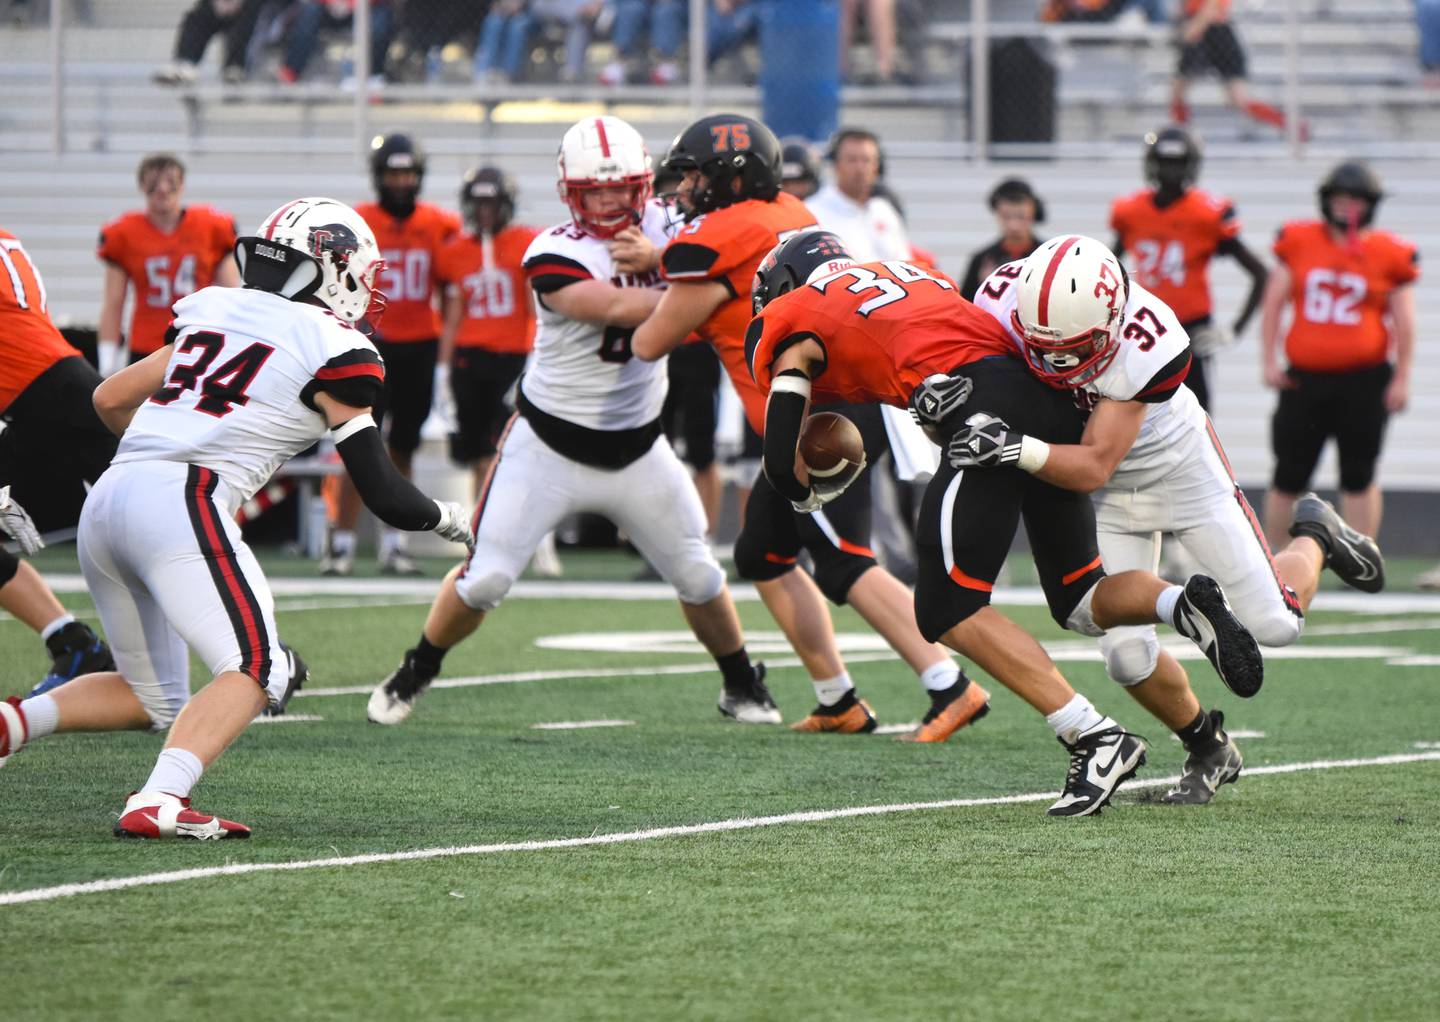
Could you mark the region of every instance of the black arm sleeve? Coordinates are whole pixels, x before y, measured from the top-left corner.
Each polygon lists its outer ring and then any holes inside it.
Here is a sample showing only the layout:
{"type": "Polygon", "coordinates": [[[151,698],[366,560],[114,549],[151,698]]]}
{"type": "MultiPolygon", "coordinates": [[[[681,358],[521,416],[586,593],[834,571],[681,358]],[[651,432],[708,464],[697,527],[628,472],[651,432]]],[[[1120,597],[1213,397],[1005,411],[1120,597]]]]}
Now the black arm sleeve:
{"type": "Polygon", "coordinates": [[[435,501],[427,497],[397,471],[385,450],[378,429],[366,427],[337,444],[337,449],[365,505],[384,523],[398,529],[409,531],[428,531],[440,523],[440,511],[435,501]]]}
{"type": "MultiPolygon", "coordinates": [[[[772,390],[767,405],[763,446],[763,463],[765,475],[780,495],[791,502],[801,502],[808,498],[810,489],[800,483],[794,472],[794,466],[808,402],[806,398],[793,392],[772,390]]],[[[798,370],[790,369],[781,373],[780,377],[806,377],[798,370]]]]}
{"type": "Polygon", "coordinates": [[[1217,252],[1234,258],[1251,278],[1251,287],[1243,307],[1233,326],[1233,331],[1236,335],[1242,332],[1261,302],[1268,279],[1268,269],[1260,258],[1237,237],[1222,241],[1217,248],[1217,252]]]}

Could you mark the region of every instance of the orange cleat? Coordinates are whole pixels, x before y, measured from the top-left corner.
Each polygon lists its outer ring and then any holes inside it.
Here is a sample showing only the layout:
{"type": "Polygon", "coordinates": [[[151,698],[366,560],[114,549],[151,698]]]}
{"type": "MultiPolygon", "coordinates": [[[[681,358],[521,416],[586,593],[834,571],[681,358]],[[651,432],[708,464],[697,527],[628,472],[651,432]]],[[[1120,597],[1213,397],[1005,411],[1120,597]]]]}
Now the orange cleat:
{"type": "Polygon", "coordinates": [[[972,680],[960,695],[938,710],[932,707],[919,726],[912,732],[898,736],[896,740],[905,742],[932,743],[944,742],[959,729],[973,723],[989,712],[989,693],[972,680]]]}
{"type": "Polygon", "coordinates": [[[817,706],[807,717],[789,726],[791,731],[813,733],[827,732],[845,734],[870,733],[877,725],[876,718],[868,702],[862,699],[854,698],[844,708],[817,706]]]}

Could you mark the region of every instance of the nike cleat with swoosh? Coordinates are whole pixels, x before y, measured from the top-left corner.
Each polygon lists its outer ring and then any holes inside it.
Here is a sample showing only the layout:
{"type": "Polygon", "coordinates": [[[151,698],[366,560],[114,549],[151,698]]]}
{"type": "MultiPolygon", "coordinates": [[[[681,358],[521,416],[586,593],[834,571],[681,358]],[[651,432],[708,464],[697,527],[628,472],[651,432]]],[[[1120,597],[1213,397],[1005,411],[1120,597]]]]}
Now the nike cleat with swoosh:
{"type": "Polygon", "coordinates": [[[1263,685],[1264,663],[1257,641],[1234,614],[1219,584],[1208,576],[1197,574],[1188,579],[1174,610],[1172,624],[1175,630],[1195,643],[1207,657],[1222,681],[1235,694],[1243,698],[1253,697],[1263,685]]]}
{"type": "Polygon", "coordinates": [[[1098,814],[1122,783],[1134,775],[1146,761],[1147,747],[1141,738],[1126,731],[1112,720],[1107,718],[1089,732],[1079,736],[1073,745],[1060,741],[1070,751],[1071,761],[1061,797],[1048,808],[1047,814],[1053,816],[1074,817],[1098,814]]]}
{"type": "Polygon", "coordinates": [[[1240,751],[1233,740],[1223,729],[1224,716],[1217,708],[1209,712],[1221,744],[1212,752],[1204,755],[1191,754],[1187,756],[1180,781],[1161,798],[1166,804],[1208,805],[1222,785],[1236,781],[1240,775],[1243,761],[1240,751]]]}
{"type": "Polygon", "coordinates": [[[1307,536],[1317,541],[1326,553],[1326,565],[1348,586],[1367,593],[1379,593],[1385,586],[1384,558],[1375,540],[1350,527],[1332,506],[1311,491],[1298,498],[1289,532],[1291,536],[1307,536]]]}
{"type": "Polygon", "coordinates": [[[137,792],[131,794],[113,830],[115,837],[141,839],[182,839],[199,840],[248,839],[252,833],[245,825],[193,810],[188,799],[161,792],[137,792]]]}

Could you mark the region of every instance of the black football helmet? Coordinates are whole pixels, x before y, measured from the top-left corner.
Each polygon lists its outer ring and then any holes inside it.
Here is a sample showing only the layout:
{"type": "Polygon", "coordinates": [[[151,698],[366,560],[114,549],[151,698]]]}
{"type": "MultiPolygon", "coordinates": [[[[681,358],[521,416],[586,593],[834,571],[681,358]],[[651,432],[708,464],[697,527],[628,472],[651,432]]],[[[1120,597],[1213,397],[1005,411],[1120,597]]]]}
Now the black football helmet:
{"type": "Polygon", "coordinates": [[[507,226],[513,217],[518,190],[513,178],[500,168],[490,165],[478,165],[467,171],[462,180],[459,197],[459,206],[467,228],[476,234],[480,233],[479,208],[482,203],[492,203],[495,207],[495,214],[491,232],[497,234],[507,226]]]}
{"type": "Polygon", "coordinates": [[[420,146],[405,133],[389,133],[376,136],[371,143],[370,162],[372,183],[382,208],[393,215],[402,218],[413,212],[423,180],[426,166],[426,157],[420,146]],[[413,170],[417,175],[417,182],[413,187],[387,188],[384,184],[384,175],[387,170],[413,170]]]}
{"type": "Polygon", "coordinates": [[[1372,221],[1379,203],[1384,194],[1379,177],[1369,166],[1358,160],[1344,162],[1334,167],[1318,187],[1319,204],[1322,216],[1327,223],[1339,229],[1348,229],[1368,226],[1372,221]],[[1336,194],[1345,194],[1368,200],[1368,207],[1355,224],[1336,217],[1331,213],[1330,200],[1336,194]]]}
{"type": "Polygon", "coordinates": [[[1146,180],[1155,188],[1166,188],[1176,191],[1183,191],[1193,186],[1198,179],[1202,153],[1198,140],[1182,127],[1170,126],[1159,131],[1147,133],[1144,140],[1144,169],[1146,180]]]}
{"type": "Polygon", "coordinates": [[[831,232],[813,228],[797,234],[775,246],[760,263],[752,283],[752,313],[757,316],[771,301],[806,284],[819,269],[838,271],[855,262],[839,237],[831,232]]]}
{"type": "Polygon", "coordinates": [[[759,120],[738,114],[716,114],[699,119],[681,131],[673,141],[662,165],[665,170],[680,173],[696,170],[705,178],[705,184],[692,194],[687,218],[749,199],[773,200],[778,193],[782,175],[782,149],[774,133],[759,120]]]}
{"type": "Polygon", "coordinates": [[[820,181],[820,163],[818,154],[814,147],[806,140],[793,138],[783,142],[781,179],[783,183],[802,182],[808,190],[800,197],[805,198],[818,189],[820,181]]]}

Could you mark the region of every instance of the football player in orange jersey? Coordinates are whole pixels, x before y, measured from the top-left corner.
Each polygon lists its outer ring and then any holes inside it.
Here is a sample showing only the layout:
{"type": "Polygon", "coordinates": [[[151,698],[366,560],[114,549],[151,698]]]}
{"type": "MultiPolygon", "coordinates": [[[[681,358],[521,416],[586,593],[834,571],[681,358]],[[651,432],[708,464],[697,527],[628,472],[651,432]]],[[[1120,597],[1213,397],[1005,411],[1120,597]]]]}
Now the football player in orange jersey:
{"type": "Polygon", "coordinates": [[[1271,431],[1277,465],[1265,505],[1266,530],[1272,544],[1284,538],[1298,497],[1306,490],[1326,441],[1333,435],[1339,451],[1341,516],[1362,534],[1375,537],[1381,524],[1382,496],[1374,475],[1388,417],[1407,406],[1415,339],[1415,302],[1412,284],[1419,277],[1417,248],[1408,241],[1370,226],[1383,193],[1379,178],[1362,162],[1344,162],[1333,169],[1318,188],[1321,219],[1284,224],[1273,247],[1278,261],[1264,294],[1261,323],[1262,367],[1265,384],[1280,391],[1271,431]],[[1287,305],[1293,314],[1284,338],[1285,370],[1280,363],[1281,320],[1287,305]]]}
{"type": "MultiPolygon", "coordinates": [[[[405,134],[391,133],[373,138],[369,163],[377,201],[354,206],[375,235],[385,262],[377,286],[389,298],[382,322],[373,338],[386,366],[384,405],[374,410],[378,424],[388,415],[387,448],[401,475],[411,478],[413,456],[420,444],[420,431],[432,408],[442,326],[436,307],[435,270],[437,253],[462,227],[458,216],[419,199],[426,165],[425,154],[418,144],[405,134]]],[[[347,575],[352,571],[355,546],[355,526],[361,507],[359,495],[348,478],[343,476],[329,483],[331,527],[320,572],[327,575],[347,575]]],[[[378,555],[382,573],[417,576],[421,571],[405,550],[405,533],[386,527],[381,530],[378,555]]]]}
{"type": "Polygon", "coordinates": [[[1110,221],[1116,237],[1112,249],[1117,258],[1130,251],[1129,271],[1140,284],[1170,306],[1189,335],[1194,359],[1185,382],[1208,412],[1210,404],[1206,370],[1207,357],[1225,347],[1243,331],[1259,304],[1268,273],[1262,261],[1240,239],[1240,225],[1233,202],[1194,187],[1202,158],[1198,141],[1183,128],[1169,127],[1145,136],[1144,169],[1150,187],[1114,201],[1110,221]],[[1239,314],[1228,328],[1213,322],[1208,270],[1212,257],[1217,253],[1234,258],[1251,278],[1250,292],[1239,314]]]}
{"type": "MultiPolygon", "coordinates": [[[[1285,114],[1276,107],[1253,98],[1246,87],[1247,67],[1246,55],[1230,19],[1230,0],[1183,0],[1180,27],[1180,53],[1176,72],[1172,82],[1171,116],[1176,123],[1183,124],[1190,120],[1190,110],[1185,98],[1190,80],[1212,69],[1221,79],[1229,102],[1252,119],[1281,128],[1285,127],[1285,114]]],[[[1308,138],[1308,125],[1302,121],[1299,126],[1301,137],[1308,138]]]]}
{"type": "MultiPolygon", "coordinates": [[[[869,479],[823,510],[817,506],[794,507],[761,475],[750,492],[734,556],[738,573],[754,584],[810,674],[820,705],[792,728],[803,731],[869,732],[877,725],[871,707],[858,697],[836,646],[825,597],[838,604],[850,603],[910,665],[931,697],[931,709],[912,739],[939,742],[986,711],[988,694],[971,682],[943,649],[919,636],[906,587],[877,563],[871,548],[869,479]],[[795,567],[803,547],[815,563],[815,577],[795,567]]],[[[764,398],[747,369],[743,335],[750,318],[750,287],[758,262],[779,241],[816,224],[802,202],[781,191],[782,149],[769,127],[749,117],[719,113],[694,122],[675,137],[664,164],[684,174],[678,196],[688,224],[659,254],[627,233],[617,239],[616,253],[637,269],[658,266],[670,285],[653,314],[632,335],[632,352],[644,360],[659,359],[697,331],[715,347],[741,399],[752,430],[764,434],[764,398]]],[[[842,409],[865,432],[871,458],[888,447],[877,406],[842,409]]]]}
{"type": "Polygon", "coordinates": [[[125,214],[101,228],[96,254],[106,265],[99,325],[98,360],[102,377],[159,349],[164,343],[174,301],[211,284],[232,287],[240,283],[232,253],[237,235],[233,217],[207,206],[184,204],[185,166],[175,155],[157,152],[143,158],[137,171],[137,182],[145,200],[145,209],[125,214]],[[128,288],[135,289],[131,318],[122,345],[122,313],[128,288]]]}
{"type": "MultiPolygon", "coordinates": [[[[1257,644],[1234,616],[1214,579],[1194,575],[1182,589],[1141,570],[1106,575],[1097,548],[1094,510],[1087,495],[1053,486],[1059,474],[1073,469],[1083,416],[1068,394],[1031,376],[1001,324],[959,296],[953,283],[898,260],[855,265],[833,233],[812,230],[781,243],[759,266],[753,289],[756,316],[745,334],[746,355],[757,387],[768,394],[764,470],[774,488],[790,501],[828,502],[854,478],[821,479],[811,475],[797,449],[812,397],[905,405],[948,454],[924,495],[919,527],[920,575],[913,601],[921,633],[971,658],[1045,716],[1072,758],[1064,789],[1049,814],[1073,817],[1097,812],[1145,760],[1147,746],[1071,688],[1036,640],[990,606],[990,593],[1023,515],[1048,607],[1058,624],[1094,637],[1117,625],[1169,622],[1204,649],[1223,679],[1235,692],[1258,690],[1264,671],[1257,644]]],[[[1119,315],[1106,330],[1070,335],[1064,314],[1048,324],[1057,334],[1056,350],[1086,371],[1113,351],[1119,315]]],[[[1041,306],[1050,290],[1068,296],[1075,281],[1053,261],[1045,274],[1041,306]]]]}
{"type": "Polygon", "coordinates": [[[496,166],[476,166],[464,174],[459,199],[465,229],[442,248],[436,258],[436,277],[446,288],[439,364],[447,370],[456,410],[457,432],[450,436],[451,459],[472,468],[476,495],[509,411],[504,399],[523,369],[535,337],[535,310],[523,268],[524,254],[539,232],[534,228],[512,223],[517,193],[512,177],[496,166]]]}
{"type": "MultiPolygon", "coordinates": [[[[100,380],[94,369],[64,340],[49,317],[43,280],[17,237],[0,229],[0,417],[6,425],[0,433],[0,532],[15,540],[26,555],[44,547],[40,532],[76,525],[88,484],[99,478],[115,453],[117,443],[95,413],[91,397],[100,380]],[[23,506],[28,503],[39,522],[33,522],[23,506]]],[[[34,568],[0,547],[0,607],[42,635],[53,667],[31,694],[40,694],[81,674],[114,668],[110,652],[90,628],[65,611],[34,568]]]]}

